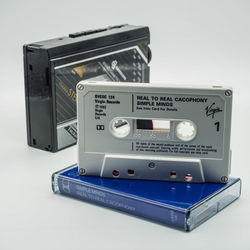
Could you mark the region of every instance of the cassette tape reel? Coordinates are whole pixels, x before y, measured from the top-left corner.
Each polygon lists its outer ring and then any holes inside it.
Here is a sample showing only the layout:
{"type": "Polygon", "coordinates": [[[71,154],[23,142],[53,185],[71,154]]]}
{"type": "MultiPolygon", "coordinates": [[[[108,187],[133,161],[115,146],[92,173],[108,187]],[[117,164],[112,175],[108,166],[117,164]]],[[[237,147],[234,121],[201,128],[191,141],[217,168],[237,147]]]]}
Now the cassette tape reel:
{"type": "Polygon", "coordinates": [[[230,143],[231,118],[232,106],[232,90],[227,87],[216,86],[206,87],[172,86],[152,84],[138,84],[134,83],[128,84],[108,82],[79,82],[77,90],[78,114],[79,148],[78,155],[79,173],[83,175],[117,178],[142,179],[193,182],[199,183],[206,182],[213,182],[222,183],[227,182],[230,171],[230,160],[231,156],[230,143]]]}

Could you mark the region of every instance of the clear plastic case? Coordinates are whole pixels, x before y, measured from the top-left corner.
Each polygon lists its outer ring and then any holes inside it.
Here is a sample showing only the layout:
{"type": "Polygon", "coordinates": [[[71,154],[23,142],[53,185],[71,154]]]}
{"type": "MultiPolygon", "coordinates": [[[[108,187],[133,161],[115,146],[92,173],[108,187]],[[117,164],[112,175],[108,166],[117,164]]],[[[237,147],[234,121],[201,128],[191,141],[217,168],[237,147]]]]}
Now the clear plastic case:
{"type": "Polygon", "coordinates": [[[78,175],[78,168],[76,164],[67,168],[57,172],[52,175],[52,188],[55,193],[64,195],[99,205],[116,209],[140,217],[186,231],[190,231],[198,226],[216,214],[239,197],[241,190],[241,180],[238,178],[230,178],[227,184],[215,184],[209,183],[201,184],[138,180],[114,179],[95,177],[86,177],[78,175]]]}

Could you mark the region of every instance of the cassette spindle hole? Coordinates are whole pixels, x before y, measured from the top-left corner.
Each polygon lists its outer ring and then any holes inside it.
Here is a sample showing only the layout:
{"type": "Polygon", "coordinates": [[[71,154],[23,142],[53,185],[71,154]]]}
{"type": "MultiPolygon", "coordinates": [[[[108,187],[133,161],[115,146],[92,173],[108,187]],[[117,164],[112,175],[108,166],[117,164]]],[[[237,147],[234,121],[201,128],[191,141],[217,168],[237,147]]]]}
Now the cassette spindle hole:
{"type": "Polygon", "coordinates": [[[183,141],[190,141],[195,138],[195,137],[197,133],[197,129],[195,124],[191,121],[186,120],[179,123],[176,128],[176,134],[179,139],[183,141]]]}
{"type": "Polygon", "coordinates": [[[130,126],[129,122],[125,119],[121,118],[116,118],[111,121],[111,125],[110,128],[113,135],[118,138],[123,138],[127,136],[130,132],[130,126]]]}

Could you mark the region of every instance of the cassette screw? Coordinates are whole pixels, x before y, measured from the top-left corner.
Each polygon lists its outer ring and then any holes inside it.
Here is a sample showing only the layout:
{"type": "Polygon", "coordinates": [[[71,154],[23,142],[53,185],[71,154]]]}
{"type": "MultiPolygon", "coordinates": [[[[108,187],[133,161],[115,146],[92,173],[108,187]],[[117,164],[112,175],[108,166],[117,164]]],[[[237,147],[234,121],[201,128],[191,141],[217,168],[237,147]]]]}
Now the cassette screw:
{"type": "Polygon", "coordinates": [[[222,176],[221,179],[222,182],[225,183],[229,180],[228,179],[226,176],[222,176]]]}
{"type": "Polygon", "coordinates": [[[79,91],[80,89],[80,91],[84,89],[84,86],[81,84],[80,83],[77,87],[79,91]]]}
{"type": "Polygon", "coordinates": [[[150,162],[148,165],[148,166],[150,169],[154,169],[156,166],[154,162],[150,162]]]}
{"type": "Polygon", "coordinates": [[[225,93],[226,96],[231,96],[232,95],[232,91],[230,90],[226,90],[225,93]]]}
{"type": "Polygon", "coordinates": [[[85,175],[86,174],[86,170],[82,168],[79,169],[79,174],[81,175],[85,175]]]}

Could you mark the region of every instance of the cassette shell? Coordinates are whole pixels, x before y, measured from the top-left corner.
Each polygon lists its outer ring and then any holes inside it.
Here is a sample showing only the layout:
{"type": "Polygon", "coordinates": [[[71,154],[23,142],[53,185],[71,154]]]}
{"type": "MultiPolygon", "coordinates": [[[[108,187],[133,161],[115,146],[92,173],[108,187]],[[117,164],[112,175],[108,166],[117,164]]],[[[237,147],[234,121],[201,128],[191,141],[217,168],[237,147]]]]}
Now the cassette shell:
{"type": "Polygon", "coordinates": [[[209,182],[224,183],[228,181],[231,165],[230,135],[231,129],[232,97],[233,92],[230,87],[207,86],[201,87],[189,86],[146,84],[133,84],[99,83],[85,81],[78,84],[84,88],[78,91],[78,113],[79,125],[78,129],[80,134],[78,155],[79,169],[84,169],[84,175],[106,177],[111,178],[142,179],[200,183],[209,182]],[[95,102],[102,101],[103,111],[95,110],[95,102]],[[177,132],[178,124],[182,124],[185,129],[181,133],[181,137],[177,132]],[[160,102],[157,108],[151,98],[157,98],[165,101],[160,102]],[[91,104],[88,109],[84,109],[84,102],[91,104]],[[161,103],[170,105],[161,110],[161,103]],[[113,124],[122,124],[116,127],[112,128],[113,124]],[[119,136],[115,136],[114,131],[119,132],[119,136]],[[145,122],[139,124],[137,120],[145,122]]]}

